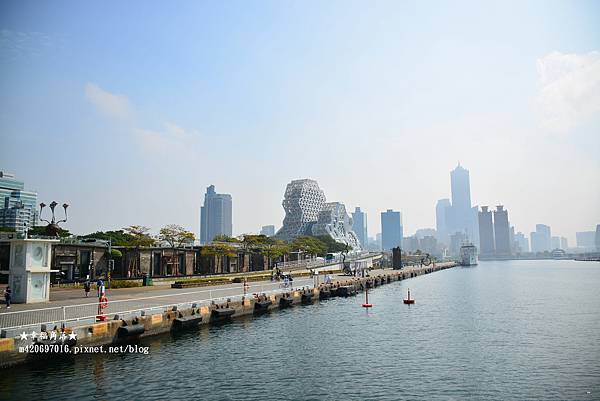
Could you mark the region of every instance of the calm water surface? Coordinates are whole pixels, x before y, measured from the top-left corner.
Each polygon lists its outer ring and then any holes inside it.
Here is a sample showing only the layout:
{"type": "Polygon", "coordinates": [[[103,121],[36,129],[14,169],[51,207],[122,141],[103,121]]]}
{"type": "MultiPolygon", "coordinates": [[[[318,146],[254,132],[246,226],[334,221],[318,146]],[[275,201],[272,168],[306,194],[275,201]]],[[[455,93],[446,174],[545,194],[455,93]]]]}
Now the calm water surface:
{"type": "Polygon", "coordinates": [[[319,305],[297,307],[254,319],[243,319],[218,327],[206,327],[179,335],[165,335],[142,340],[140,344],[150,346],[150,355],[85,355],[34,366],[30,365],[0,371],[0,399],[93,400],[185,399],[198,400],[370,400],[559,399],[600,400],[600,263],[561,261],[512,261],[508,262],[483,262],[475,268],[456,268],[380,287],[369,293],[374,309],[367,311],[360,307],[362,296],[324,301],[319,305]],[[409,287],[417,302],[412,306],[402,305],[402,299],[409,287]]]}

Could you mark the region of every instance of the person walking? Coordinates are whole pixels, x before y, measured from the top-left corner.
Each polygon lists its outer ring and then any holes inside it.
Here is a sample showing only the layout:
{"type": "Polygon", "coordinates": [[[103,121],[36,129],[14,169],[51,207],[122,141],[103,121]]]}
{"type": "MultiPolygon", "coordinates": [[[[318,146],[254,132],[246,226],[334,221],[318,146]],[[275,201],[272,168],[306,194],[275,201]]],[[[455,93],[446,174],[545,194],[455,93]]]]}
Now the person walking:
{"type": "Polygon", "coordinates": [[[12,291],[10,287],[11,286],[7,286],[4,293],[7,309],[10,309],[11,307],[12,291]]]}
{"type": "Polygon", "coordinates": [[[84,286],[85,296],[88,297],[91,288],[91,284],[89,280],[88,280],[84,282],[84,286]]]}

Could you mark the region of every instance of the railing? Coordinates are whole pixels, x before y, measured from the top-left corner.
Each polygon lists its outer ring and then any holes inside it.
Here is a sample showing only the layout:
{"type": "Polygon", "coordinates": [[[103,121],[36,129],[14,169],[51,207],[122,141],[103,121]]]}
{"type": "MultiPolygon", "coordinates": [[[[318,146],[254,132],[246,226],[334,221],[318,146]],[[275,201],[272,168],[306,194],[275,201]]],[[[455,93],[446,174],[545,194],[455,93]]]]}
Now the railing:
{"type": "MultiPolygon", "coordinates": [[[[235,286],[153,296],[121,300],[109,301],[103,313],[110,318],[115,315],[129,314],[144,311],[149,312],[153,310],[164,311],[175,306],[187,306],[195,303],[199,306],[225,299],[238,300],[242,297],[255,293],[274,293],[291,290],[292,288],[282,288],[281,283],[251,284],[245,295],[241,286],[235,286]]],[[[82,320],[97,319],[99,303],[94,301],[89,303],[2,313],[0,315],[0,328],[4,330],[13,329],[44,324],[58,327],[82,320]]],[[[300,280],[294,288],[313,287],[313,279],[308,280],[300,280]]]]}
{"type": "MultiPolygon", "coordinates": [[[[329,260],[317,260],[317,259],[290,261],[277,263],[276,266],[281,269],[288,269],[292,270],[297,269],[309,269],[323,267],[330,265],[338,264],[342,262],[341,257],[337,257],[329,260]]],[[[351,262],[363,259],[370,256],[377,256],[377,254],[373,254],[369,252],[361,252],[363,253],[348,255],[346,258],[346,263],[351,262]]]]}

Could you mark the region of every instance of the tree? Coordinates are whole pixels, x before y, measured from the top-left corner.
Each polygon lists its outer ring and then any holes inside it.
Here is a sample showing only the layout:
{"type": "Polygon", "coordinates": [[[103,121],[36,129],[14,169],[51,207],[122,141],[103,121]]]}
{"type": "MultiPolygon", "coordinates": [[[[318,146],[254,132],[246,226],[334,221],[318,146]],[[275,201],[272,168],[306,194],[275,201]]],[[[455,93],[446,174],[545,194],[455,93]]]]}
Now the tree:
{"type": "Polygon", "coordinates": [[[129,245],[137,247],[152,246],[156,245],[156,241],[150,236],[148,227],[136,225],[133,225],[122,229],[127,233],[131,237],[129,245]]]}
{"type": "Polygon", "coordinates": [[[349,252],[353,248],[348,245],[340,242],[335,241],[331,236],[325,235],[315,236],[326,245],[327,249],[327,253],[349,252]]]}
{"type": "Polygon", "coordinates": [[[279,258],[290,252],[290,246],[284,241],[271,238],[267,238],[267,240],[264,244],[261,250],[262,254],[267,257],[267,269],[270,269],[271,265],[272,258],[279,258]]]}
{"type": "Polygon", "coordinates": [[[216,235],[213,239],[212,242],[221,242],[234,243],[238,243],[241,241],[236,238],[231,237],[224,234],[218,234],[220,235],[216,235]]]}
{"type": "MultiPolygon", "coordinates": [[[[176,261],[176,248],[179,248],[191,242],[192,244],[195,239],[194,233],[188,231],[184,228],[178,225],[172,224],[161,228],[158,237],[159,241],[166,243],[172,248],[172,265],[174,268],[176,261]]],[[[174,271],[178,274],[178,268],[174,271]]],[[[180,273],[185,274],[185,271],[180,273]]]]}
{"type": "Polygon", "coordinates": [[[111,249],[111,254],[112,258],[119,259],[117,258],[122,258],[122,252],[120,250],[116,249],[112,248],[114,249],[111,249]]]}
{"type": "Polygon", "coordinates": [[[217,268],[221,266],[221,273],[224,269],[224,266],[222,266],[223,258],[227,256],[227,257],[231,257],[236,256],[235,250],[232,246],[225,243],[218,243],[210,245],[201,248],[201,254],[208,256],[217,258],[217,268]]]}
{"type": "Polygon", "coordinates": [[[259,250],[266,245],[269,239],[266,235],[262,235],[244,234],[242,237],[241,242],[242,246],[245,251],[259,250]]]}
{"type": "MultiPolygon", "coordinates": [[[[41,236],[45,236],[47,235],[46,230],[46,226],[37,226],[29,228],[28,232],[28,236],[38,235],[41,236]]],[[[59,227],[58,230],[58,236],[62,238],[70,237],[72,234],[67,230],[59,227]]]]}
{"type": "Polygon", "coordinates": [[[178,225],[172,224],[161,228],[158,237],[159,240],[168,244],[170,247],[175,248],[181,247],[194,241],[195,237],[194,233],[188,231],[184,228],[178,225]]]}
{"type": "Polygon", "coordinates": [[[327,252],[327,245],[317,237],[309,236],[296,237],[298,238],[293,240],[290,246],[292,250],[299,250],[310,255],[325,255],[327,252]]]}
{"type": "Polygon", "coordinates": [[[97,232],[79,236],[79,238],[84,239],[98,239],[108,241],[110,240],[113,246],[131,246],[132,241],[133,237],[122,230],[116,230],[112,231],[105,231],[107,232],[97,231],[97,232]]]}

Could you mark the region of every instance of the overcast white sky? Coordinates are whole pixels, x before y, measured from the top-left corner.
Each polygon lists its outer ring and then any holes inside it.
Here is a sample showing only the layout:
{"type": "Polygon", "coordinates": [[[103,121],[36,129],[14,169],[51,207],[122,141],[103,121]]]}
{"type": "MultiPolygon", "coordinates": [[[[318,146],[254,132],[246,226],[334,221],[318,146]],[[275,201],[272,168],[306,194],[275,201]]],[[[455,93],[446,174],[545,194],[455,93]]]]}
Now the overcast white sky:
{"type": "Polygon", "coordinates": [[[157,231],[163,224],[178,223],[197,233],[202,195],[209,184],[234,197],[234,233],[257,232],[263,224],[280,226],[284,215],[281,203],[286,183],[295,178],[316,178],[329,201],[343,201],[349,210],[360,205],[368,214],[369,236],[379,231],[379,212],[388,208],[402,210],[406,234],[435,225],[435,202],[450,195],[449,171],[460,161],[470,172],[473,204],[505,206],[516,229],[529,234],[537,223],[549,224],[554,235],[567,236],[573,245],[576,231],[593,230],[600,220],[600,7],[594,2],[369,2],[179,2],[175,5],[138,3],[22,2],[10,1],[0,4],[0,169],[14,173],[44,200],[72,203],[67,227],[78,234],[142,223],[157,231]]]}

